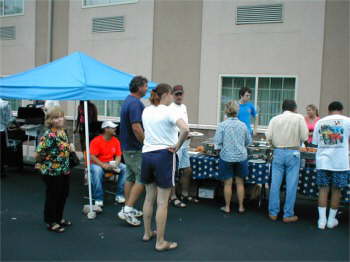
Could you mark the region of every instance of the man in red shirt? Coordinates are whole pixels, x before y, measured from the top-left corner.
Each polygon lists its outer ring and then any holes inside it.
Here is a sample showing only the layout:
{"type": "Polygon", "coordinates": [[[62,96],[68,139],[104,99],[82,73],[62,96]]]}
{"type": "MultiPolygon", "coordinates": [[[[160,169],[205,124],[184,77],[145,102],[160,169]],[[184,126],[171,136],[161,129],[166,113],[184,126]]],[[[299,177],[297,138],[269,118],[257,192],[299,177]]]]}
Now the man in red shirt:
{"type": "Polygon", "coordinates": [[[95,201],[95,205],[103,206],[103,199],[104,195],[103,186],[103,180],[105,172],[119,172],[115,201],[119,203],[125,203],[124,192],[124,188],[126,168],[124,164],[120,162],[122,153],[120,144],[119,140],[115,137],[115,133],[117,125],[111,121],[106,121],[102,123],[103,133],[92,140],[90,144],[90,152],[92,165],[91,166],[92,196],[95,201]]]}

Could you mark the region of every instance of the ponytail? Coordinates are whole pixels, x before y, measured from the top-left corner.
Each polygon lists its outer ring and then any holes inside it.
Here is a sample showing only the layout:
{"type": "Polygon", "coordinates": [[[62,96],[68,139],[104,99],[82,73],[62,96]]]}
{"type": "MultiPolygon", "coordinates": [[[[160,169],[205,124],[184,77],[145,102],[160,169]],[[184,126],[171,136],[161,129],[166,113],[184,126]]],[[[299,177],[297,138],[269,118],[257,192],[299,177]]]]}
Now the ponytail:
{"type": "Polygon", "coordinates": [[[150,101],[152,105],[157,106],[160,104],[160,98],[157,93],[156,89],[155,89],[151,91],[151,94],[150,101]]]}
{"type": "Polygon", "coordinates": [[[151,94],[150,101],[152,105],[157,106],[160,104],[161,99],[164,94],[168,94],[172,92],[172,89],[170,85],[166,84],[162,83],[164,84],[161,84],[157,85],[157,87],[151,91],[151,94]]]}

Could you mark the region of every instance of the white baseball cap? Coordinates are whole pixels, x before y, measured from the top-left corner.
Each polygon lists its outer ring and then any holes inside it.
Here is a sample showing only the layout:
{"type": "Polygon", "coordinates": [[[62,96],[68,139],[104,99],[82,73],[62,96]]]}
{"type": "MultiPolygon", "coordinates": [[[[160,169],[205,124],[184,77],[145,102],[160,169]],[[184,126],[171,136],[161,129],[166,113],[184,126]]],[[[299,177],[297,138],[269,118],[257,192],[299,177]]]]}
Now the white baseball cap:
{"type": "Polygon", "coordinates": [[[118,125],[111,121],[104,121],[101,126],[102,129],[107,128],[116,128],[117,126],[118,125]]]}

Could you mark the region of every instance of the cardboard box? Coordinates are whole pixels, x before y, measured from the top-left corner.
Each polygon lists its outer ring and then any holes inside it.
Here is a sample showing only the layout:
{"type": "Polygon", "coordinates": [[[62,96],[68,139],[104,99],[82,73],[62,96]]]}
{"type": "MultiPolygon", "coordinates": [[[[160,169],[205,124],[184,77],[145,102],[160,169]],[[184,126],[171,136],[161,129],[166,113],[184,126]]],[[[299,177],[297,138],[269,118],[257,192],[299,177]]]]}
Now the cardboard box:
{"type": "Polygon", "coordinates": [[[198,196],[199,198],[214,199],[215,195],[215,187],[199,187],[198,192],[198,196]]]}

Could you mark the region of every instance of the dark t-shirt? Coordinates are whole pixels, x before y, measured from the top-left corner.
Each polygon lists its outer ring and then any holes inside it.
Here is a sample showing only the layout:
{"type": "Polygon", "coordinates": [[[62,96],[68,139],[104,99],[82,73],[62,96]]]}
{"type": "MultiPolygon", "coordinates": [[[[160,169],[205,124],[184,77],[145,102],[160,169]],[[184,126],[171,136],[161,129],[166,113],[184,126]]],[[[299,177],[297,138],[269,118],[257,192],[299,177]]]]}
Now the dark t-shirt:
{"type": "Polygon", "coordinates": [[[125,100],[123,104],[121,109],[120,120],[120,139],[122,146],[122,151],[138,151],[142,149],[142,145],[137,139],[132,129],[132,124],[137,123],[142,123],[142,113],[144,109],[143,103],[137,98],[131,95],[129,95],[125,100]]]}

